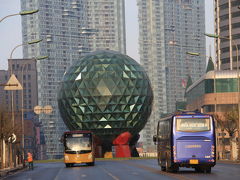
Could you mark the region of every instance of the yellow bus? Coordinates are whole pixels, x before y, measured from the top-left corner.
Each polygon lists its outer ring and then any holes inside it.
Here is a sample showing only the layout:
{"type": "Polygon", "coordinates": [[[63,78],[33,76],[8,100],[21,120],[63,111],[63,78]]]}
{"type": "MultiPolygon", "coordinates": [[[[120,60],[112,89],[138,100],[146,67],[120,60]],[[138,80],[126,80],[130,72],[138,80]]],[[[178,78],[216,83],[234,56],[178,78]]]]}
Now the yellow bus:
{"type": "Polygon", "coordinates": [[[90,166],[94,166],[95,162],[94,149],[94,140],[92,132],[88,131],[68,131],[63,134],[63,138],[62,139],[64,147],[64,162],[67,168],[68,167],[72,167],[74,164],[85,163],[90,166]]]}

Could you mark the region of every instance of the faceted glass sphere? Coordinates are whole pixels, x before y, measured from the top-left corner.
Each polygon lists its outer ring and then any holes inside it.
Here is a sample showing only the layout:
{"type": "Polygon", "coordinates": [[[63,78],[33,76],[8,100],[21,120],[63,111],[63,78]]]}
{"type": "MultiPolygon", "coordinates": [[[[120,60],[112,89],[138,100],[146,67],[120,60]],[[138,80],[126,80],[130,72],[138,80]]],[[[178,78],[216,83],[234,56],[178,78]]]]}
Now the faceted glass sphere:
{"type": "Polygon", "coordinates": [[[70,130],[89,130],[94,132],[97,136],[107,138],[112,140],[123,132],[129,131],[133,136],[144,127],[151,112],[152,106],[153,95],[149,80],[147,75],[143,68],[134,60],[128,56],[114,51],[97,51],[95,52],[83,57],[69,68],[63,78],[60,89],[58,93],[58,102],[60,113],[65,123],[70,130]]]}

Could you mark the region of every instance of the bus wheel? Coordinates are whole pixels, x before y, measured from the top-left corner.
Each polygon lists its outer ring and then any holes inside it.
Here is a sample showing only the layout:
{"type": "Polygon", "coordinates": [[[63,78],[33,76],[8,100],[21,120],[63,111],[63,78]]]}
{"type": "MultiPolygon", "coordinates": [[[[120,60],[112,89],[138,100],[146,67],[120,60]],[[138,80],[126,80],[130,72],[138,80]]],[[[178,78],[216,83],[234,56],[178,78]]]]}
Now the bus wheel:
{"type": "Polygon", "coordinates": [[[94,166],[95,164],[95,162],[90,162],[92,163],[87,163],[88,166],[94,166]]]}
{"type": "Polygon", "coordinates": [[[203,172],[203,168],[201,167],[195,167],[195,171],[198,172],[203,172]]]}
{"type": "Polygon", "coordinates": [[[174,171],[175,173],[179,171],[179,166],[177,165],[175,165],[171,168],[173,173],[174,171]]]}
{"type": "Polygon", "coordinates": [[[168,162],[168,160],[166,160],[165,163],[166,172],[170,172],[171,171],[171,167],[169,167],[168,162]]]}
{"type": "Polygon", "coordinates": [[[211,167],[206,167],[204,170],[205,173],[211,173],[211,167]]]}
{"type": "Polygon", "coordinates": [[[166,167],[162,166],[161,167],[161,171],[166,171],[166,167]]]}
{"type": "Polygon", "coordinates": [[[70,167],[72,165],[69,163],[65,163],[66,168],[67,167],[70,167]]]}

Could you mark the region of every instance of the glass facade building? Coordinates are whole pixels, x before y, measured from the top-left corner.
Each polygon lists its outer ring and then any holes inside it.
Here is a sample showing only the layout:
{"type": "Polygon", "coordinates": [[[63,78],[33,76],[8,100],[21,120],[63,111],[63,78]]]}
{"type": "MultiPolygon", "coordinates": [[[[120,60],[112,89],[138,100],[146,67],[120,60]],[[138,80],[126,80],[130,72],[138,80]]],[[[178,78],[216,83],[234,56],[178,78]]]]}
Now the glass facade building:
{"type": "Polygon", "coordinates": [[[64,121],[70,130],[90,130],[101,139],[102,143],[111,143],[119,135],[124,132],[130,132],[133,137],[142,130],[148,119],[151,113],[153,95],[149,79],[145,71],[138,63],[128,56],[112,51],[97,51],[82,58],[70,67],[70,69],[65,73],[58,96],[59,109],[64,121]]]}
{"type": "MultiPolygon", "coordinates": [[[[228,126],[234,130],[238,126],[234,126],[239,122],[237,121],[232,121],[231,117],[226,117],[226,113],[231,113],[235,112],[237,114],[238,107],[239,103],[240,95],[238,87],[239,78],[239,74],[237,70],[224,70],[222,71],[210,71],[199,79],[199,80],[193,83],[186,91],[187,106],[187,110],[201,110],[203,113],[214,114],[216,126],[217,152],[218,156],[223,159],[230,158],[230,151],[232,151],[233,159],[237,159],[237,146],[236,141],[232,140],[228,126]],[[232,142],[232,149],[229,147],[232,142]]],[[[233,137],[236,137],[236,134],[232,133],[233,137]]],[[[235,119],[236,115],[233,115],[233,119],[235,119]]]]}
{"type": "Polygon", "coordinates": [[[39,119],[43,126],[47,148],[47,154],[48,158],[58,158],[62,157],[62,145],[58,140],[66,128],[64,123],[60,116],[57,101],[57,92],[59,85],[64,73],[71,64],[87,53],[100,49],[109,49],[125,53],[125,27],[124,0],[74,0],[21,0],[21,6],[22,10],[39,9],[39,12],[31,16],[22,16],[22,37],[24,43],[34,39],[43,39],[42,42],[34,46],[24,46],[23,51],[24,58],[31,58],[41,55],[49,55],[48,59],[37,63],[38,79],[38,102],[40,106],[50,105],[54,108],[51,115],[40,114],[39,119]]]}
{"type": "Polygon", "coordinates": [[[205,21],[204,17],[205,11],[205,3],[201,0],[189,0],[185,1],[173,0],[137,0],[139,15],[139,38],[140,62],[144,67],[148,73],[152,86],[154,94],[153,112],[152,113],[149,121],[142,132],[141,140],[143,141],[146,151],[154,151],[155,148],[152,142],[152,137],[156,130],[156,123],[160,118],[161,114],[170,113],[176,110],[176,103],[184,101],[185,86],[189,75],[190,75],[194,82],[205,72],[206,62],[204,57],[195,57],[186,55],[186,52],[198,52],[201,54],[205,54],[205,39],[204,35],[205,29],[205,21]]]}
{"type": "Polygon", "coordinates": [[[223,71],[210,71],[189,87],[186,92],[187,105],[187,109],[191,110],[204,108],[202,110],[205,112],[224,112],[228,111],[232,109],[238,105],[238,83],[239,79],[237,77],[237,71],[229,71],[225,70],[223,71]]]}

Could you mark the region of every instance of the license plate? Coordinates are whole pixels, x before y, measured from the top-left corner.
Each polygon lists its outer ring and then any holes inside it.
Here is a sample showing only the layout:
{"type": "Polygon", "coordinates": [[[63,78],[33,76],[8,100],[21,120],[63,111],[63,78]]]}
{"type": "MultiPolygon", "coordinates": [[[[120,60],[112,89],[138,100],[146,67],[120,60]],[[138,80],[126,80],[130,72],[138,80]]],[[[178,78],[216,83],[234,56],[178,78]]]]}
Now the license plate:
{"type": "Polygon", "coordinates": [[[189,163],[192,164],[198,164],[200,162],[198,160],[192,159],[191,159],[189,163]]]}

